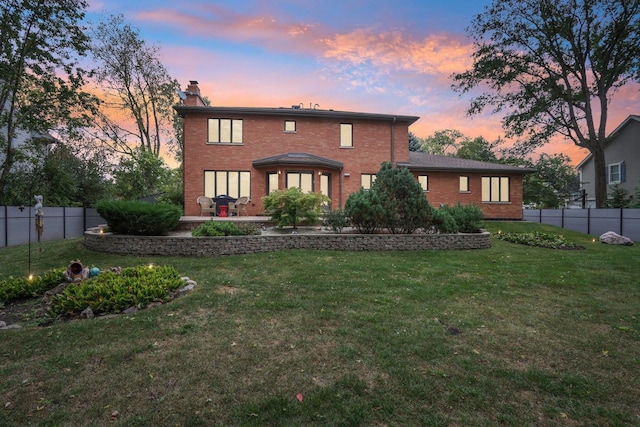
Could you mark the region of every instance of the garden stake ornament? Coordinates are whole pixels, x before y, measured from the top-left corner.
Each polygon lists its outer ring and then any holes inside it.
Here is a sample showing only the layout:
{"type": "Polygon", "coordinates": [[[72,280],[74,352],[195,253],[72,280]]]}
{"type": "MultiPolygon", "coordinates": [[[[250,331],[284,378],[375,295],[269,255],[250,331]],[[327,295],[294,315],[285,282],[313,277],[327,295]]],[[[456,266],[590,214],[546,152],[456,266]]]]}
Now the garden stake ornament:
{"type": "MultiPolygon", "coordinates": [[[[44,214],[42,209],[43,195],[35,195],[34,197],[36,201],[35,208],[36,212],[35,213],[35,227],[38,237],[38,243],[41,244],[41,237],[43,233],[44,225],[44,214]]],[[[42,252],[42,248],[40,244],[39,250],[42,252]]]]}

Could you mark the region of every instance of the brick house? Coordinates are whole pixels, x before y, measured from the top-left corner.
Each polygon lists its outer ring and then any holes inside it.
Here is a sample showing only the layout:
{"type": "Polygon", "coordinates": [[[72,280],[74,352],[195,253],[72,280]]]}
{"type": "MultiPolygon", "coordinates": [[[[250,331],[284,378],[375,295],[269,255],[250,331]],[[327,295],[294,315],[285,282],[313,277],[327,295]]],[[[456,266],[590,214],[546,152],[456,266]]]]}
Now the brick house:
{"type": "Polygon", "coordinates": [[[297,106],[283,108],[209,107],[203,101],[196,81],[191,81],[187,91],[182,94],[183,104],[175,108],[183,119],[183,154],[185,215],[192,216],[200,214],[196,199],[203,195],[211,197],[226,195],[236,198],[243,196],[251,197],[247,209],[249,216],[262,213],[261,198],[275,189],[284,189],[295,186],[305,191],[321,192],[331,198],[331,209],[343,207],[348,196],[362,187],[370,187],[381,164],[386,161],[409,168],[422,185],[431,204],[436,207],[445,203],[453,204],[457,202],[478,204],[488,218],[505,219],[522,219],[522,176],[532,170],[509,166],[409,152],[409,127],[420,117],[327,110],[297,106]]]}

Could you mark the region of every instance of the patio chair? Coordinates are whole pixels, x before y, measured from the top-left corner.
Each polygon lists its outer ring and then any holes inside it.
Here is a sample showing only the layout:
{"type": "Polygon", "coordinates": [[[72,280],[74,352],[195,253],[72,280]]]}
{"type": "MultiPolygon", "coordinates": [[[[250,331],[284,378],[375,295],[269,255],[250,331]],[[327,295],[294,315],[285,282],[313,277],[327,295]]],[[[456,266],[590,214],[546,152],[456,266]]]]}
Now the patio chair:
{"type": "Polygon", "coordinates": [[[205,216],[213,214],[214,217],[216,214],[216,203],[210,198],[205,196],[201,196],[197,198],[197,202],[200,207],[200,216],[205,216]]]}
{"type": "Polygon", "coordinates": [[[230,202],[229,204],[228,211],[230,215],[234,212],[237,216],[241,216],[244,211],[245,216],[247,213],[246,207],[248,203],[249,199],[248,197],[241,197],[236,200],[236,202],[230,202]]]}

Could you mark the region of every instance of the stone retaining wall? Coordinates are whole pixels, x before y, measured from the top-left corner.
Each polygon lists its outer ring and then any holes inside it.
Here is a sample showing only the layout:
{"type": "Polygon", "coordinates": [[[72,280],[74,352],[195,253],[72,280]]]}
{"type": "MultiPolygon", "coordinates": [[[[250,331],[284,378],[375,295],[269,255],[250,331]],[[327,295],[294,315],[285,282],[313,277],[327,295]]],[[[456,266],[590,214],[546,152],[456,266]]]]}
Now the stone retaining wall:
{"type": "Polygon", "coordinates": [[[139,236],[117,235],[89,230],[84,233],[84,244],[88,249],[100,252],[141,256],[194,256],[203,257],[257,253],[291,249],[312,249],[350,251],[390,251],[463,249],[485,249],[491,247],[490,233],[486,232],[471,234],[371,234],[301,234],[212,237],[165,236],[139,236]]]}

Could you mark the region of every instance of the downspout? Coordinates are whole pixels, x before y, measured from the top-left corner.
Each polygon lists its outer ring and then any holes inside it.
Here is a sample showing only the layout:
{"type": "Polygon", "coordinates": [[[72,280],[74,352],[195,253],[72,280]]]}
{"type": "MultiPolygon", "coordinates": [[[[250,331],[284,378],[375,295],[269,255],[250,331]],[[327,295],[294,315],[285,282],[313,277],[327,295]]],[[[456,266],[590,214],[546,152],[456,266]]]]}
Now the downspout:
{"type": "Polygon", "coordinates": [[[395,144],[395,137],[394,139],[395,134],[394,129],[395,129],[395,125],[397,118],[398,117],[394,116],[391,125],[391,156],[390,161],[392,165],[394,165],[395,155],[394,156],[395,144]]]}
{"type": "Polygon", "coordinates": [[[343,172],[342,174],[343,168],[340,168],[339,171],[339,208],[342,209],[343,207],[342,201],[343,197],[343,172]]]}

